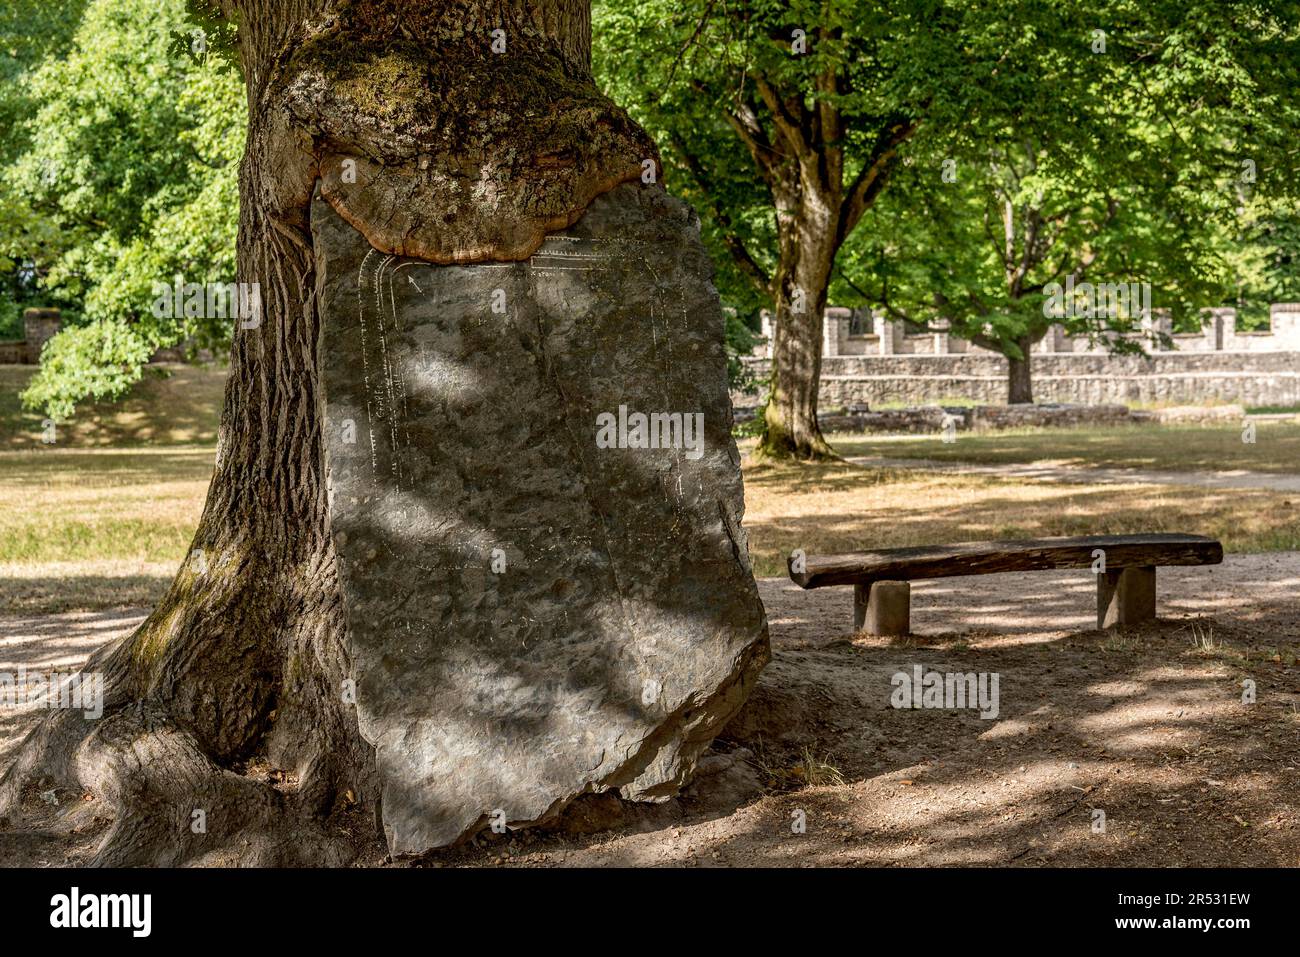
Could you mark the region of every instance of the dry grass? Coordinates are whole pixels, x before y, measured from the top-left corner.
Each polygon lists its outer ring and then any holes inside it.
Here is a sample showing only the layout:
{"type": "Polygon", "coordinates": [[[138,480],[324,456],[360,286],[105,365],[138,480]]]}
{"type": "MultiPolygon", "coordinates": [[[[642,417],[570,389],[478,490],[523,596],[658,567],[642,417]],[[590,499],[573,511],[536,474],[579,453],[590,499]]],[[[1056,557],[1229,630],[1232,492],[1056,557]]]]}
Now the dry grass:
{"type": "MultiPolygon", "coordinates": [[[[148,367],[143,379],[121,402],[94,404],[80,408],[71,421],[56,425],[56,448],[97,448],[172,445],[196,445],[214,446],[226,377],[223,366],[194,367],[182,364],[161,364],[148,367]]],[[[22,409],[18,396],[36,372],[36,366],[0,366],[0,450],[42,448],[42,415],[22,409]]]]}
{"type": "Polygon", "coordinates": [[[795,774],[810,786],[814,787],[843,785],[845,781],[842,772],[831,762],[829,753],[819,757],[810,748],[804,747],[800,764],[795,767],[795,774]]]}
{"type": "Polygon", "coordinates": [[[30,563],[105,560],[167,561],[177,559],[189,542],[196,526],[212,469],[213,453],[210,449],[165,449],[124,452],[37,451],[0,454],[0,536],[0,561],[30,563]]]}
{"type": "Polygon", "coordinates": [[[746,467],[746,523],[757,576],[785,575],[787,554],[799,547],[811,554],[1004,538],[1145,532],[1189,532],[1219,537],[1229,551],[1248,552],[1300,549],[1300,511],[1288,495],[1261,490],[1231,491],[1174,486],[1030,483],[956,474],[869,469],[846,465],[795,466],[766,464],[746,467]]]}
{"type": "Polygon", "coordinates": [[[75,611],[93,611],[150,606],[157,602],[172,580],[179,565],[179,558],[174,561],[147,562],[130,559],[30,563],[0,562],[0,615],[52,614],[75,611]]]}
{"type": "MultiPolygon", "coordinates": [[[[0,366],[0,498],[0,613],[87,610],[151,604],[161,594],[191,543],[210,478],[223,375],[220,370],[173,367],[169,379],[148,381],[120,406],[88,411],[60,429],[55,447],[39,444],[39,418],[17,411],[15,392],[33,372],[32,368],[0,366]]],[[[1234,492],[1167,486],[1028,483],[955,473],[870,469],[844,465],[800,466],[746,463],[746,522],[758,576],[785,575],[785,556],[796,547],[813,553],[982,539],[1141,531],[1190,531],[1218,536],[1230,551],[1300,550],[1300,520],[1289,496],[1264,490],[1234,492]]],[[[836,440],[842,453],[1027,462],[1047,457],[1087,464],[1125,464],[1164,468],[1219,466],[1225,449],[1250,455],[1249,467],[1268,468],[1273,454],[1291,455],[1286,467],[1300,470],[1300,426],[1261,422],[1256,446],[1241,446],[1239,430],[1228,428],[1065,430],[961,436],[954,446],[923,437],[836,440]]]]}
{"type": "Polygon", "coordinates": [[[751,743],[757,749],[750,762],[763,775],[766,789],[773,791],[791,791],[806,787],[839,786],[845,784],[845,776],[833,762],[830,752],[823,752],[820,756],[806,745],[796,756],[787,755],[783,758],[771,752],[761,741],[751,743]]]}
{"type": "Polygon", "coordinates": [[[0,612],[44,612],[136,606],[155,602],[190,545],[203,505],[215,455],[211,448],[172,448],[121,451],[84,451],[50,448],[0,454],[0,612]]]}
{"type": "MultiPolygon", "coordinates": [[[[798,547],[812,554],[984,539],[1152,531],[1188,531],[1218,536],[1230,551],[1300,550],[1300,523],[1294,502],[1284,494],[1258,490],[1236,492],[1167,486],[1025,483],[956,474],[869,469],[846,465],[746,465],[747,524],[756,575],[784,575],[787,554],[798,547]]],[[[58,611],[144,605],[156,599],[189,547],[203,504],[214,456],[209,448],[159,448],[124,451],[49,449],[0,454],[0,598],[0,611],[58,611]]]]}
{"type": "Polygon", "coordinates": [[[944,443],[936,436],[831,436],[832,445],[843,455],[888,458],[923,458],[932,460],[984,464],[1036,463],[1087,468],[1105,467],[1200,471],[1244,470],[1277,473],[1300,472],[1300,423],[1293,421],[1257,421],[1254,444],[1243,442],[1242,425],[1150,425],[1090,428],[1019,429],[995,432],[958,433],[955,443],[944,443]]]}
{"type": "Polygon", "coordinates": [[[1224,642],[1220,640],[1216,641],[1213,624],[1208,622],[1192,621],[1189,625],[1191,633],[1191,643],[1194,650],[1199,654],[1210,656],[1217,654],[1224,647],[1224,642]]]}

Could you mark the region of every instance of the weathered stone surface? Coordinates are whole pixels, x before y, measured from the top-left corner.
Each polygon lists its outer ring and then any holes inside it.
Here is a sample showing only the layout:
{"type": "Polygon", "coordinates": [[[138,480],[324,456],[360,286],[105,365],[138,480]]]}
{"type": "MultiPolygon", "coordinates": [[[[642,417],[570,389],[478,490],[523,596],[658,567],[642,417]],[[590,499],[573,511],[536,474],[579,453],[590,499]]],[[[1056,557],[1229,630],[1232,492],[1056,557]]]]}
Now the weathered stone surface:
{"type": "Polygon", "coordinates": [[[732,437],[719,304],[692,213],[657,187],[626,184],[594,200],[582,218],[524,262],[450,266],[380,254],[318,197],[313,208],[313,237],[319,255],[327,461],[334,537],[346,603],[361,731],[375,745],[383,787],[383,822],[393,853],[414,853],[450,843],[497,818],[515,825],[547,818],[578,793],[616,788],[624,797],[651,801],[669,796],[689,777],[694,761],[743,701],[768,656],[766,621],[749,566],[738,455],[732,437]],[[633,412],[703,415],[703,449],[597,447],[597,418],[633,412]]]}

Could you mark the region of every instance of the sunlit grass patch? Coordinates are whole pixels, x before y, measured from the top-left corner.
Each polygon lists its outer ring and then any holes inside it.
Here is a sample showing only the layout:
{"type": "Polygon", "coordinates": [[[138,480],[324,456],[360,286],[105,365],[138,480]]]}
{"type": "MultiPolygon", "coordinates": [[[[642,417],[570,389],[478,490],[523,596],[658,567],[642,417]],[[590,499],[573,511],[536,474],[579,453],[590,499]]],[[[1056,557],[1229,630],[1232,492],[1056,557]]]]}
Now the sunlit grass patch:
{"type": "Polygon", "coordinates": [[[99,560],[178,563],[194,534],[212,471],[214,457],[211,448],[167,448],[126,451],[86,451],[51,449],[0,453],[0,563],[86,562],[99,560]]]}
{"type": "MultiPolygon", "coordinates": [[[[181,364],[160,364],[146,367],[144,378],[119,402],[90,403],[78,409],[72,420],[55,424],[56,448],[119,448],[170,445],[210,446],[215,443],[226,378],[222,365],[192,366],[181,364]]],[[[0,366],[0,450],[42,449],[44,414],[22,408],[19,396],[37,370],[37,366],[0,366]]]]}
{"type": "MultiPolygon", "coordinates": [[[[813,465],[745,463],[747,527],[757,576],[785,576],[787,555],[797,547],[813,554],[987,539],[1140,532],[1190,532],[1218,536],[1230,552],[1300,550],[1297,497],[1261,489],[1239,491],[1163,485],[1036,482],[960,473],[865,468],[846,463],[813,465]]],[[[23,451],[0,452],[0,609],[100,609],[155,601],[191,545],[212,471],[215,451],[209,446],[170,446],[87,449],[36,446],[23,451]],[[40,568],[40,574],[22,575],[19,570],[40,568]]]]}

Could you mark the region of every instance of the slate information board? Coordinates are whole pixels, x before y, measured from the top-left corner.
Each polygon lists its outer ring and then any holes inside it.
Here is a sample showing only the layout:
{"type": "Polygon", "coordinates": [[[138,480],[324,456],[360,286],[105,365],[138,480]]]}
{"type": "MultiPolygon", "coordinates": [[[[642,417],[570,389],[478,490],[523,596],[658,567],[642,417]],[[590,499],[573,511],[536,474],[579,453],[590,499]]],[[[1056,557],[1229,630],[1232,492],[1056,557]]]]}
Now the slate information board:
{"type": "Polygon", "coordinates": [[[670,794],[751,685],[767,654],[766,622],[748,566],[739,461],[732,437],[719,304],[689,210],[658,188],[628,183],[596,199],[575,227],[553,236],[526,262],[444,266],[378,253],[321,199],[313,205],[313,238],[318,253],[327,466],[334,538],[345,598],[361,731],[377,747],[385,829],[395,854],[447,844],[484,823],[536,821],[581,791],[619,786],[625,797],[652,799],[670,794]]]}

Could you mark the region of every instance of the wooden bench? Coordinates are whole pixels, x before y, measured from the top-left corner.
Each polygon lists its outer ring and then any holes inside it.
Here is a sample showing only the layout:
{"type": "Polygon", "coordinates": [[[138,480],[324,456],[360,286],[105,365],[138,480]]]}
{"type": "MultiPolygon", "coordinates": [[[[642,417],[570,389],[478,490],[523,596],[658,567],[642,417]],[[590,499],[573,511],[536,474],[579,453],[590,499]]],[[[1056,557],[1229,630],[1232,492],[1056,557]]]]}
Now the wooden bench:
{"type": "Polygon", "coordinates": [[[1204,536],[1176,534],[1139,534],[1135,535],[1066,537],[1016,541],[995,541],[881,550],[843,555],[814,557],[795,552],[788,561],[790,578],[804,589],[846,585],[854,585],[854,627],[874,635],[906,635],[910,630],[910,584],[911,580],[1065,568],[1105,568],[1098,573],[1098,629],[1153,619],[1156,611],[1156,567],[1221,564],[1224,553],[1220,542],[1204,536]]]}

